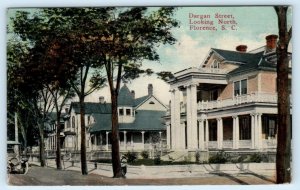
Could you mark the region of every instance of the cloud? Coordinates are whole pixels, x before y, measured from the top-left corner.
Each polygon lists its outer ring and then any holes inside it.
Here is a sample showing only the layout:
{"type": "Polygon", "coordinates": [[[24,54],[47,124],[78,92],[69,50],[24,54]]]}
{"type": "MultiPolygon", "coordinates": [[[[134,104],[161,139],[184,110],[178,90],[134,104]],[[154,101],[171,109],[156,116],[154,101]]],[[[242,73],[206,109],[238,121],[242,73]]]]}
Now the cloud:
{"type": "Polygon", "coordinates": [[[265,45],[265,38],[263,38],[267,35],[264,35],[264,37],[261,37],[257,38],[257,41],[251,40],[244,38],[244,39],[239,37],[231,36],[224,36],[218,39],[217,44],[218,44],[215,48],[223,49],[227,50],[231,50],[235,51],[236,46],[241,45],[247,45],[247,51],[248,51],[261,47],[265,45]]]}

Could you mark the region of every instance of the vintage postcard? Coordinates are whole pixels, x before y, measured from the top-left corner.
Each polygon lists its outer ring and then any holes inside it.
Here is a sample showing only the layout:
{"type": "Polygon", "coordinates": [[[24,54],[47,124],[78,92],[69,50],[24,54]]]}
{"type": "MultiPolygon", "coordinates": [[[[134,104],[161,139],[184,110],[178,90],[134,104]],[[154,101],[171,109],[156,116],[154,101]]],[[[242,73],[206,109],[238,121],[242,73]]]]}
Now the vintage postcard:
{"type": "Polygon", "coordinates": [[[91,185],[95,186],[108,185],[245,185],[291,183],[291,123],[292,43],[292,6],[204,6],[182,7],[133,7],[7,8],[7,166],[8,184],[20,186],[37,185],[91,185]]]}

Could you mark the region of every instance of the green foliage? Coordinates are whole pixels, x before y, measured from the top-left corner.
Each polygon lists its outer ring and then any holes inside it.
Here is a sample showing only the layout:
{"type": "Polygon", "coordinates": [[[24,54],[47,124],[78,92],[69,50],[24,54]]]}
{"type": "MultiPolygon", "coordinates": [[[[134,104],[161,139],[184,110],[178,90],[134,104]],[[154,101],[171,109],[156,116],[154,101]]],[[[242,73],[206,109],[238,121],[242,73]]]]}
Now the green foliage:
{"type": "Polygon", "coordinates": [[[162,71],[157,73],[158,77],[159,78],[163,80],[163,81],[167,81],[174,78],[174,75],[170,72],[166,71],[162,71]]]}
{"type": "Polygon", "coordinates": [[[199,162],[200,160],[200,153],[201,152],[197,151],[195,153],[195,158],[196,162],[199,162]]]}
{"type": "Polygon", "coordinates": [[[137,153],[135,152],[128,151],[128,152],[124,154],[125,158],[126,158],[128,163],[133,163],[137,158],[137,153]]]}
{"type": "Polygon", "coordinates": [[[141,155],[143,159],[148,159],[149,157],[149,152],[145,150],[141,152],[141,155]]]}
{"type": "Polygon", "coordinates": [[[209,157],[209,163],[219,163],[219,164],[227,162],[229,157],[224,151],[221,151],[216,154],[209,157]]]}
{"type": "Polygon", "coordinates": [[[153,160],[155,165],[160,165],[161,163],[161,159],[160,155],[157,154],[154,158],[154,160],[153,160]]]}
{"type": "Polygon", "coordinates": [[[262,158],[263,159],[261,154],[255,153],[256,154],[252,154],[249,159],[249,162],[253,162],[258,163],[262,162],[262,158]]]}

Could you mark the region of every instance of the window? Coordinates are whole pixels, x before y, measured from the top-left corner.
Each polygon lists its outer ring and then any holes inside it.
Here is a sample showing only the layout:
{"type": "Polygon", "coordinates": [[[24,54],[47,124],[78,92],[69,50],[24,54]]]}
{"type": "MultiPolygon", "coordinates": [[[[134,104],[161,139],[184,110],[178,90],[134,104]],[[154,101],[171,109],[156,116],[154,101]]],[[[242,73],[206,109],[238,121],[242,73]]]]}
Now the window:
{"type": "Polygon", "coordinates": [[[131,115],[131,109],[126,109],[126,113],[127,117],[129,115],[131,115]]]}
{"type": "Polygon", "coordinates": [[[88,116],[88,123],[89,125],[91,121],[90,120],[90,116],[88,116]]]}
{"type": "Polygon", "coordinates": [[[234,82],[234,96],[243,95],[247,94],[247,79],[245,79],[243,80],[234,82]]]}
{"type": "Polygon", "coordinates": [[[241,116],[239,119],[239,130],[240,140],[250,140],[251,138],[251,116],[249,115],[245,116],[241,116]]]}
{"type": "Polygon", "coordinates": [[[156,104],[152,101],[150,101],[149,104],[156,104]]]}
{"type": "Polygon", "coordinates": [[[210,91],[210,100],[217,100],[219,95],[218,90],[214,90],[210,91]]]}
{"type": "Polygon", "coordinates": [[[209,139],[207,140],[212,141],[217,141],[217,120],[209,120],[208,130],[209,132],[209,139]]]}
{"type": "Polygon", "coordinates": [[[213,60],[215,61],[211,64],[211,68],[218,69],[219,67],[219,62],[217,60],[213,60]]]}
{"type": "Polygon", "coordinates": [[[241,81],[241,94],[244,95],[242,94],[247,94],[247,80],[245,79],[241,81]]]}
{"type": "Polygon", "coordinates": [[[75,116],[72,116],[72,128],[75,128],[75,116]]]}
{"type": "Polygon", "coordinates": [[[123,116],[124,115],[124,111],[123,108],[120,108],[119,111],[119,116],[123,116]]]}
{"type": "Polygon", "coordinates": [[[276,115],[263,115],[262,121],[263,131],[264,135],[265,133],[265,139],[274,139],[276,138],[277,130],[277,120],[276,115]]]}
{"type": "Polygon", "coordinates": [[[234,82],[234,96],[240,95],[240,81],[236,81],[238,82],[234,82]]]}

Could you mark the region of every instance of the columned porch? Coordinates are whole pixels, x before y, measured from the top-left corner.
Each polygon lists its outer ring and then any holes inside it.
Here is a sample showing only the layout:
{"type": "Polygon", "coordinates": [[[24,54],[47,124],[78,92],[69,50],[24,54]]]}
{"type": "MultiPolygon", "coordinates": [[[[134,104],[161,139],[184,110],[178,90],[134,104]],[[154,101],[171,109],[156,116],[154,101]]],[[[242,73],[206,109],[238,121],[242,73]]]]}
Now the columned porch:
{"type": "MultiPolygon", "coordinates": [[[[165,148],[167,147],[166,140],[166,131],[120,131],[119,135],[120,141],[119,139],[120,151],[138,151],[156,149],[160,149],[165,148]]],[[[109,131],[101,131],[101,132],[93,134],[91,139],[92,149],[93,150],[111,151],[111,132],[109,131]]]]}

